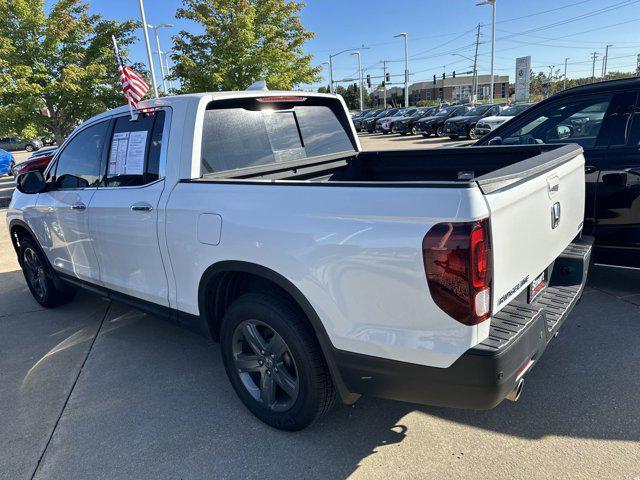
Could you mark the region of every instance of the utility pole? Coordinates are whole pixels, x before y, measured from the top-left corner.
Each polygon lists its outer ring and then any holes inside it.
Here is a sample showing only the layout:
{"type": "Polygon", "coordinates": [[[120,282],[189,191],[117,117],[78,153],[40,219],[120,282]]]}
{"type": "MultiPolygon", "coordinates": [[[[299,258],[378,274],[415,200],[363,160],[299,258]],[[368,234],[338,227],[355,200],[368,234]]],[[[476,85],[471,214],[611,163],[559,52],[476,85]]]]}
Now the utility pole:
{"type": "Polygon", "coordinates": [[[477,6],[490,5],[492,8],[492,36],[491,59],[491,69],[490,90],[491,88],[490,97],[490,102],[493,103],[494,95],[494,68],[495,46],[495,36],[496,14],[496,0],[485,0],[481,2],[476,4],[477,6]]]}
{"type": "Polygon", "coordinates": [[[564,65],[564,82],[563,89],[566,89],[567,87],[567,63],[569,58],[565,58],[564,65]]]}
{"type": "Polygon", "coordinates": [[[550,96],[551,92],[551,88],[553,80],[553,70],[555,66],[556,65],[551,65],[549,66],[550,72],[547,84],[547,97],[550,96]]]}
{"type": "Polygon", "coordinates": [[[146,21],[146,18],[143,4],[143,0],[138,0],[142,23],[142,27],[145,41],[147,55],[148,59],[151,78],[152,82],[152,86],[155,98],[158,98],[158,92],[155,75],[154,68],[149,39],[148,32],[148,25],[146,21]]]}
{"type": "Polygon", "coordinates": [[[640,76],[640,54],[638,54],[637,57],[637,63],[636,72],[636,76],[640,76]]]}
{"type": "Polygon", "coordinates": [[[595,82],[595,63],[597,59],[599,54],[597,52],[593,52],[592,55],[592,59],[593,63],[592,68],[592,83],[595,82]]]}
{"type": "Polygon", "coordinates": [[[329,58],[329,74],[330,86],[329,84],[330,89],[330,93],[333,94],[334,93],[333,80],[333,76],[332,59],[332,55],[330,55],[329,58]]]}
{"type": "Polygon", "coordinates": [[[480,22],[477,26],[476,42],[475,47],[475,51],[473,65],[472,93],[471,102],[472,105],[475,105],[477,100],[478,79],[477,70],[477,60],[481,26],[480,22]]]}
{"type": "Polygon", "coordinates": [[[408,36],[406,32],[402,32],[394,36],[394,38],[400,37],[404,37],[404,51],[405,69],[404,92],[405,108],[409,108],[409,93],[408,86],[409,78],[408,55],[408,36]]]}
{"type": "Polygon", "coordinates": [[[361,55],[359,51],[355,51],[350,54],[353,55],[357,56],[358,60],[359,83],[360,110],[361,112],[364,110],[363,89],[363,74],[361,64],[361,55]]]}
{"type": "Polygon", "coordinates": [[[382,81],[383,89],[383,108],[387,109],[386,108],[387,104],[387,100],[386,79],[386,66],[387,60],[382,60],[383,66],[383,83],[382,81]]]}
{"type": "Polygon", "coordinates": [[[605,54],[604,58],[603,59],[603,68],[602,77],[604,81],[606,79],[607,67],[608,59],[608,55],[609,47],[614,46],[612,45],[606,45],[605,54]]]}

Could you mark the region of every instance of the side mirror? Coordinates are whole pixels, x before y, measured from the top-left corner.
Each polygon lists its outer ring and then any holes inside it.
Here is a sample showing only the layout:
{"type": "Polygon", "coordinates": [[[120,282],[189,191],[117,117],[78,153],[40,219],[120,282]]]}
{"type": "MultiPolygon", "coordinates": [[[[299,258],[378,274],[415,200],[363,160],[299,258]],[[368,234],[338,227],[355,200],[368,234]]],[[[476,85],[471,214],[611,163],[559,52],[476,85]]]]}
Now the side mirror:
{"type": "Polygon", "coordinates": [[[569,126],[565,125],[558,125],[556,128],[556,138],[559,139],[563,139],[571,137],[573,133],[573,129],[569,126]]]}
{"type": "Polygon", "coordinates": [[[35,194],[43,192],[47,190],[48,186],[41,171],[34,170],[34,171],[27,172],[18,176],[16,180],[16,187],[21,193],[28,194],[35,194]]]}
{"type": "Polygon", "coordinates": [[[503,144],[502,137],[498,136],[492,138],[488,141],[487,145],[501,145],[503,144]]]}

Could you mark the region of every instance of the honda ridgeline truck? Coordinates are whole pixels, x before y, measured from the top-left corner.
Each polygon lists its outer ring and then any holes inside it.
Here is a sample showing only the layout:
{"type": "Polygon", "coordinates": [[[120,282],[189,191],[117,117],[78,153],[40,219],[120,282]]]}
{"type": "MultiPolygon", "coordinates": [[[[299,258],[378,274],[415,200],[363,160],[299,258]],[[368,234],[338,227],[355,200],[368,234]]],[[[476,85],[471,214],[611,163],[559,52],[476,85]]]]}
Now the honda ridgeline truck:
{"type": "Polygon", "coordinates": [[[80,286],[202,332],[221,343],[222,358],[231,384],[246,407],[267,425],[295,431],[309,425],[338,399],[349,404],[364,394],[430,405],[486,409],[519,396],[526,376],[583,292],[591,249],[590,238],[582,236],[585,190],[583,153],[578,145],[534,145],[363,152],[344,103],[338,96],[296,92],[247,91],[194,94],[146,101],[133,121],[126,106],[100,114],[78,127],[61,146],[46,171],[20,175],[7,217],[12,240],[31,293],[40,304],[51,308],[69,301],[80,286]]]}

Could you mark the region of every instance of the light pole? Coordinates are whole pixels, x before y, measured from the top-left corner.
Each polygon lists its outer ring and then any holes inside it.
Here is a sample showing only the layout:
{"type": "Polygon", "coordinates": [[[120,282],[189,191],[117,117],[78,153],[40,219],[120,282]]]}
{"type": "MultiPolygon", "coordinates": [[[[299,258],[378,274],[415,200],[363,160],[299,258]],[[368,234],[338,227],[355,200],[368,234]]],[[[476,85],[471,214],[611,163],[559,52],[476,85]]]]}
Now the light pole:
{"type": "Polygon", "coordinates": [[[567,63],[569,59],[570,58],[566,57],[564,63],[564,82],[563,89],[566,89],[567,87],[567,63]]]}
{"type": "Polygon", "coordinates": [[[158,98],[158,92],[155,75],[153,61],[147,29],[148,29],[148,25],[146,21],[146,17],[144,11],[143,0],[138,0],[141,15],[142,25],[148,59],[153,89],[155,98],[158,98]]]}
{"type": "Polygon", "coordinates": [[[408,55],[408,35],[406,32],[402,32],[394,36],[394,38],[403,37],[404,39],[404,47],[405,69],[404,90],[405,108],[409,108],[409,95],[408,86],[409,78],[408,55]]]}
{"type": "Polygon", "coordinates": [[[602,75],[604,81],[606,78],[607,68],[608,58],[608,54],[609,48],[613,46],[614,45],[608,44],[610,45],[606,45],[605,55],[604,57],[603,73],[602,75]]]}
{"type": "MultiPolygon", "coordinates": [[[[169,56],[168,52],[164,52],[165,67],[167,72],[167,76],[170,76],[170,72],[171,70],[169,56]]],[[[168,83],[169,81],[169,86],[171,90],[174,90],[174,86],[173,79],[169,77],[168,83]]]]}
{"type": "Polygon", "coordinates": [[[488,5],[492,5],[492,46],[491,61],[490,94],[490,103],[493,103],[494,93],[494,68],[495,46],[495,35],[496,13],[496,0],[483,0],[485,1],[476,4],[477,6],[488,5]]]}
{"type": "Polygon", "coordinates": [[[358,60],[359,85],[360,103],[360,109],[361,113],[364,109],[363,94],[363,80],[361,62],[361,55],[359,51],[355,51],[350,54],[353,55],[357,56],[358,60]]]}
{"type": "Polygon", "coordinates": [[[147,28],[154,30],[156,45],[157,49],[160,68],[161,77],[163,89],[165,95],[168,93],[163,64],[162,55],[163,53],[161,49],[159,40],[158,29],[162,28],[166,28],[173,27],[173,24],[167,23],[163,23],[155,25],[147,24],[147,28]]]}
{"type": "MultiPolygon", "coordinates": [[[[358,49],[353,48],[349,48],[341,51],[337,53],[329,55],[329,59],[330,83],[330,93],[334,94],[333,81],[333,68],[332,59],[337,56],[341,54],[346,52],[350,52],[358,50],[358,49]]],[[[368,47],[363,47],[360,49],[368,49],[368,47]]]]}
{"type": "MultiPolygon", "coordinates": [[[[329,61],[326,61],[322,62],[322,65],[325,66],[325,65],[329,67],[329,68],[331,67],[331,63],[329,61]]],[[[330,81],[330,91],[332,94],[331,82],[331,78],[330,81]]]]}

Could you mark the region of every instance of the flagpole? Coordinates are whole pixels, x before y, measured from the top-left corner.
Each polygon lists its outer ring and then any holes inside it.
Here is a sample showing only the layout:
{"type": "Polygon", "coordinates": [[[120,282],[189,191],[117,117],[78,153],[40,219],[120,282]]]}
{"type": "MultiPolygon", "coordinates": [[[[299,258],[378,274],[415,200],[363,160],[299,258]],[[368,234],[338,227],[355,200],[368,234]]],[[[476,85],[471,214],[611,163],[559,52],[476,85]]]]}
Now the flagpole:
{"type": "MultiPolygon", "coordinates": [[[[123,64],[119,52],[116,39],[114,35],[112,35],[113,46],[120,75],[122,76],[123,74],[123,64]]],[[[135,120],[135,117],[132,105],[128,97],[127,99],[127,103],[129,107],[130,111],[131,119],[132,121],[135,120]]]]}
{"type": "Polygon", "coordinates": [[[148,28],[143,4],[143,0],[138,0],[141,15],[142,25],[145,41],[150,71],[153,89],[155,98],[158,98],[158,92],[154,70],[153,60],[151,52],[150,44],[148,34],[148,28]]]}

